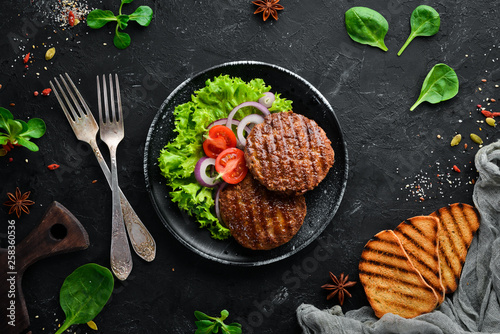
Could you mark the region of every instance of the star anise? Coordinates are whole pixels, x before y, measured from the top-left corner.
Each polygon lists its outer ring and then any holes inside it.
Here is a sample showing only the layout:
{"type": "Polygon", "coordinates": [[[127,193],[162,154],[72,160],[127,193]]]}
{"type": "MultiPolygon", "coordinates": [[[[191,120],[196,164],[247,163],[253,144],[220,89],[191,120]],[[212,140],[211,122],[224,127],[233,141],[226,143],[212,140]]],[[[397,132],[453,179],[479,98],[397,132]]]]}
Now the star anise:
{"type": "Polygon", "coordinates": [[[270,15],[276,20],[278,20],[278,10],[282,10],[285,8],[277,3],[281,0],[255,0],[257,1],[252,1],[252,3],[260,7],[255,10],[254,14],[258,13],[263,12],[263,20],[266,21],[270,15]]]}
{"type": "Polygon", "coordinates": [[[352,295],[346,289],[353,286],[358,282],[352,281],[348,282],[349,274],[344,277],[344,273],[341,274],[339,280],[333,273],[329,272],[330,276],[334,284],[326,284],[320,287],[329,290],[333,291],[327,296],[327,300],[329,300],[338,294],[340,305],[343,305],[345,295],[352,298],[352,295]]]}
{"type": "Polygon", "coordinates": [[[15,195],[11,193],[7,193],[9,200],[3,204],[10,207],[8,214],[12,214],[14,211],[19,219],[22,212],[29,214],[30,212],[28,206],[36,203],[28,199],[31,192],[29,191],[21,194],[20,188],[16,187],[15,195]]]}

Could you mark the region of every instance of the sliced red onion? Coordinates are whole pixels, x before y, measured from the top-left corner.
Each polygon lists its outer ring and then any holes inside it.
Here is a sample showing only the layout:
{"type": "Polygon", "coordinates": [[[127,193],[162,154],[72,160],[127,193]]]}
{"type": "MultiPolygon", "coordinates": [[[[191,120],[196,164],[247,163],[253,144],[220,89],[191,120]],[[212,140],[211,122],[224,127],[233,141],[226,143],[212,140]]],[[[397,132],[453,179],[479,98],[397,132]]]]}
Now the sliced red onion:
{"type": "Polygon", "coordinates": [[[242,103],[234,108],[230,113],[228,117],[226,122],[226,126],[229,127],[232,122],[234,116],[238,110],[244,107],[251,106],[256,108],[264,114],[264,116],[270,115],[270,111],[264,106],[261,104],[257,102],[249,101],[250,102],[246,102],[242,103]]]}
{"type": "Polygon", "coordinates": [[[275,100],[275,96],[274,94],[270,92],[268,92],[264,93],[264,96],[259,99],[258,102],[268,108],[270,108],[275,100]]]}
{"type": "MultiPolygon", "coordinates": [[[[216,125],[226,125],[227,127],[227,118],[221,118],[209,124],[209,125],[207,128],[207,130],[216,125]]],[[[239,125],[240,121],[238,120],[232,119],[234,120],[231,120],[232,125],[236,126],[237,127],[239,125]]],[[[250,133],[250,130],[252,129],[248,128],[244,130],[250,133]]]]}
{"type": "Polygon", "coordinates": [[[218,188],[216,193],[215,200],[215,209],[216,215],[219,220],[220,223],[225,226],[225,225],[221,217],[220,212],[219,199],[221,191],[227,186],[227,183],[223,181],[222,182],[218,188]]]}
{"type": "Polygon", "coordinates": [[[202,186],[209,187],[213,187],[219,183],[220,179],[218,181],[216,176],[212,177],[208,176],[206,171],[207,167],[212,166],[210,165],[215,165],[215,159],[207,157],[202,157],[196,164],[194,173],[197,180],[202,186]]]}
{"type": "Polygon", "coordinates": [[[264,122],[264,117],[260,115],[256,114],[252,114],[243,118],[238,126],[237,131],[237,137],[239,141],[240,144],[244,147],[246,144],[246,139],[243,135],[243,130],[247,131],[247,135],[249,133],[246,129],[248,128],[247,124],[259,124],[263,122],[264,122]]]}

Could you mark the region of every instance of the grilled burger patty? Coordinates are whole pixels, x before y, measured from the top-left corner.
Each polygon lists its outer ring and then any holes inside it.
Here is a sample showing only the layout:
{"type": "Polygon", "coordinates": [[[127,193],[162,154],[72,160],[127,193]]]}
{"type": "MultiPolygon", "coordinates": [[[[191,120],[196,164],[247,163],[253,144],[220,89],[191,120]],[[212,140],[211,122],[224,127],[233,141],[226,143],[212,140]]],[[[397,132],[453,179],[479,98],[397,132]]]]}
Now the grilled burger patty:
{"type": "Polygon", "coordinates": [[[268,250],[279,246],[289,241],[299,230],[303,223],[306,213],[306,204],[304,196],[286,196],[268,190],[257,181],[248,173],[244,180],[235,185],[229,185],[221,192],[219,200],[220,210],[222,219],[231,232],[236,241],[244,247],[256,250],[268,250]]]}
{"type": "Polygon", "coordinates": [[[330,141],[321,127],[314,121],[294,112],[280,112],[266,116],[265,121],[255,126],[248,136],[245,151],[245,157],[248,168],[255,178],[269,190],[298,195],[314,188],[324,179],[334,162],[334,153],[330,141]]]}

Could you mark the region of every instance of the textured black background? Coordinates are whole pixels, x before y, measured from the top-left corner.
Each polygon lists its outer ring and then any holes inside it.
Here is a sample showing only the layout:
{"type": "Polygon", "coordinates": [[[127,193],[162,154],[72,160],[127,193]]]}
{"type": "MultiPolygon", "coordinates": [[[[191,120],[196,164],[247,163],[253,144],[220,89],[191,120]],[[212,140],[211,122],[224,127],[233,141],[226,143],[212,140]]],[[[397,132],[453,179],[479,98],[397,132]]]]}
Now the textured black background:
{"type": "MultiPolygon", "coordinates": [[[[88,145],[77,141],[54,97],[33,97],[33,91],[45,89],[53,76],[66,71],[78,80],[80,90],[95,110],[95,75],[116,71],[121,79],[123,102],[126,109],[126,135],[118,150],[120,184],[128,198],[157,241],[157,259],[148,264],[134,255],[134,270],[126,282],[117,282],[111,301],[95,319],[101,333],[191,333],[195,331],[193,311],[197,309],[216,316],[225,307],[230,313],[229,320],[242,322],[245,333],[300,333],[294,310],[302,303],[311,303],[321,308],[334,306],[320,286],[329,281],[328,272],[348,274],[357,281],[357,264],[364,244],[378,231],[394,227],[403,220],[412,216],[429,213],[449,203],[458,202],[472,203],[473,180],[477,177],[473,162],[478,147],[468,139],[470,132],[477,133],[488,143],[499,138],[496,130],[481,122],[485,118],[475,109],[478,103],[500,112],[493,102],[489,107],[485,98],[500,99],[499,46],[499,1],[428,1],[441,15],[441,30],[434,37],[415,39],[400,58],[395,55],[410,33],[409,18],[418,1],[371,1],[281,0],[284,9],[276,21],[252,14],[256,7],[248,0],[195,1],[191,0],[152,1],[140,0],[123,7],[126,14],[143,4],[151,5],[155,14],[150,27],[143,28],[131,23],[127,29],[132,38],[132,45],[122,52],[112,45],[114,27],[110,25],[95,31],[82,24],[70,29],[62,29],[50,10],[57,0],[3,0],[0,15],[0,106],[8,108],[17,118],[41,117],[47,124],[47,134],[35,142],[42,148],[36,154],[19,147],[0,160],[0,201],[18,186],[24,191],[31,190],[35,203],[30,214],[17,219],[17,241],[21,240],[39,221],[48,205],[56,199],[65,206],[86,226],[92,245],[84,251],[62,255],[39,261],[25,272],[23,287],[34,333],[54,332],[64,318],[58,299],[59,289],[65,277],[82,264],[95,262],[109,267],[111,193],[88,145]],[[144,145],[149,126],[164,99],[180,82],[209,67],[234,60],[259,60],[279,65],[297,73],[315,86],[330,102],[343,128],[348,149],[350,170],[347,190],[338,212],[323,234],[303,251],[281,262],[257,268],[236,268],[211,262],[184,248],[166,229],[155,214],[146,191],[142,166],[144,145]],[[355,43],[348,37],[344,25],[344,12],[352,6],[368,6],[381,12],[389,23],[388,52],[355,43]],[[460,93],[451,100],[437,105],[423,104],[411,113],[408,109],[418,97],[423,79],[432,66],[442,62],[454,68],[460,80],[460,93]],[[56,56],[48,63],[43,59],[46,47],[57,48],[56,56]],[[449,142],[457,132],[466,139],[457,147],[450,147],[449,142]],[[21,57],[32,51],[33,61],[26,71],[21,57]],[[50,171],[45,166],[52,163],[60,163],[61,169],[50,171]],[[463,172],[452,172],[452,165],[457,165],[463,172]]],[[[359,284],[350,290],[354,296],[344,303],[344,312],[368,304],[359,284]]],[[[0,212],[0,244],[5,247],[8,215],[5,206],[0,212]]],[[[89,7],[118,10],[117,2],[88,0],[89,7]]],[[[78,333],[92,332],[85,324],[72,329],[78,333]]]]}

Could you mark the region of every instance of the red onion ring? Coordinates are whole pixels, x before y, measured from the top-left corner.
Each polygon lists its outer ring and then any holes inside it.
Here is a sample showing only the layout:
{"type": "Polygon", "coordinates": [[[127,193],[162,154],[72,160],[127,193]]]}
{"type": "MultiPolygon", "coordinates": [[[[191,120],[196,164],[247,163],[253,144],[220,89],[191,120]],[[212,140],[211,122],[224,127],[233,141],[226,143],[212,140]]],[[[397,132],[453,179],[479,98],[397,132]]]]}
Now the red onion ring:
{"type": "Polygon", "coordinates": [[[226,126],[229,127],[232,122],[234,116],[238,110],[244,107],[251,106],[256,108],[264,114],[264,116],[270,115],[270,111],[264,106],[261,104],[257,102],[249,101],[250,102],[246,102],[242,103],[234,108],[230,113],[228,117],[226,122],[226,126]]]}
{"type": "Polygon", "coordinates": [[[275,100],[275,96],[274,94],[270,92],[266,92],[258,101],[258,102],[268,108],[270,108],[275,100]]]}
{"type": "MultiPolygon", "coordinates": [[[[238,126],[237,131],[237,137],[240,144],[244,147],[246,144],[246,139],[243,135],[243,131],[247,129],[247,125],[252,123],[255,124],[259,124],[263,122],[264,122],[264,117],[260,115],[256,114],[252,114],[243,118],[238,126]]],[[[247,130],[247,134],[249,133],[247,130]]]]}
{"type": "Polygon", "coordinates": [[[221,180],[217,180],[217,176],[211,177],[207,175],[206,171],[207,167],[212,166],[210,165],[215,165],[215,159],[207,157],[203,157],[198,160],[198,161],[195,167],[195,171],[194,172],[196,180],[203,186],[206,187],[211,187],[209,188],[216,186],[221,180]]]}

